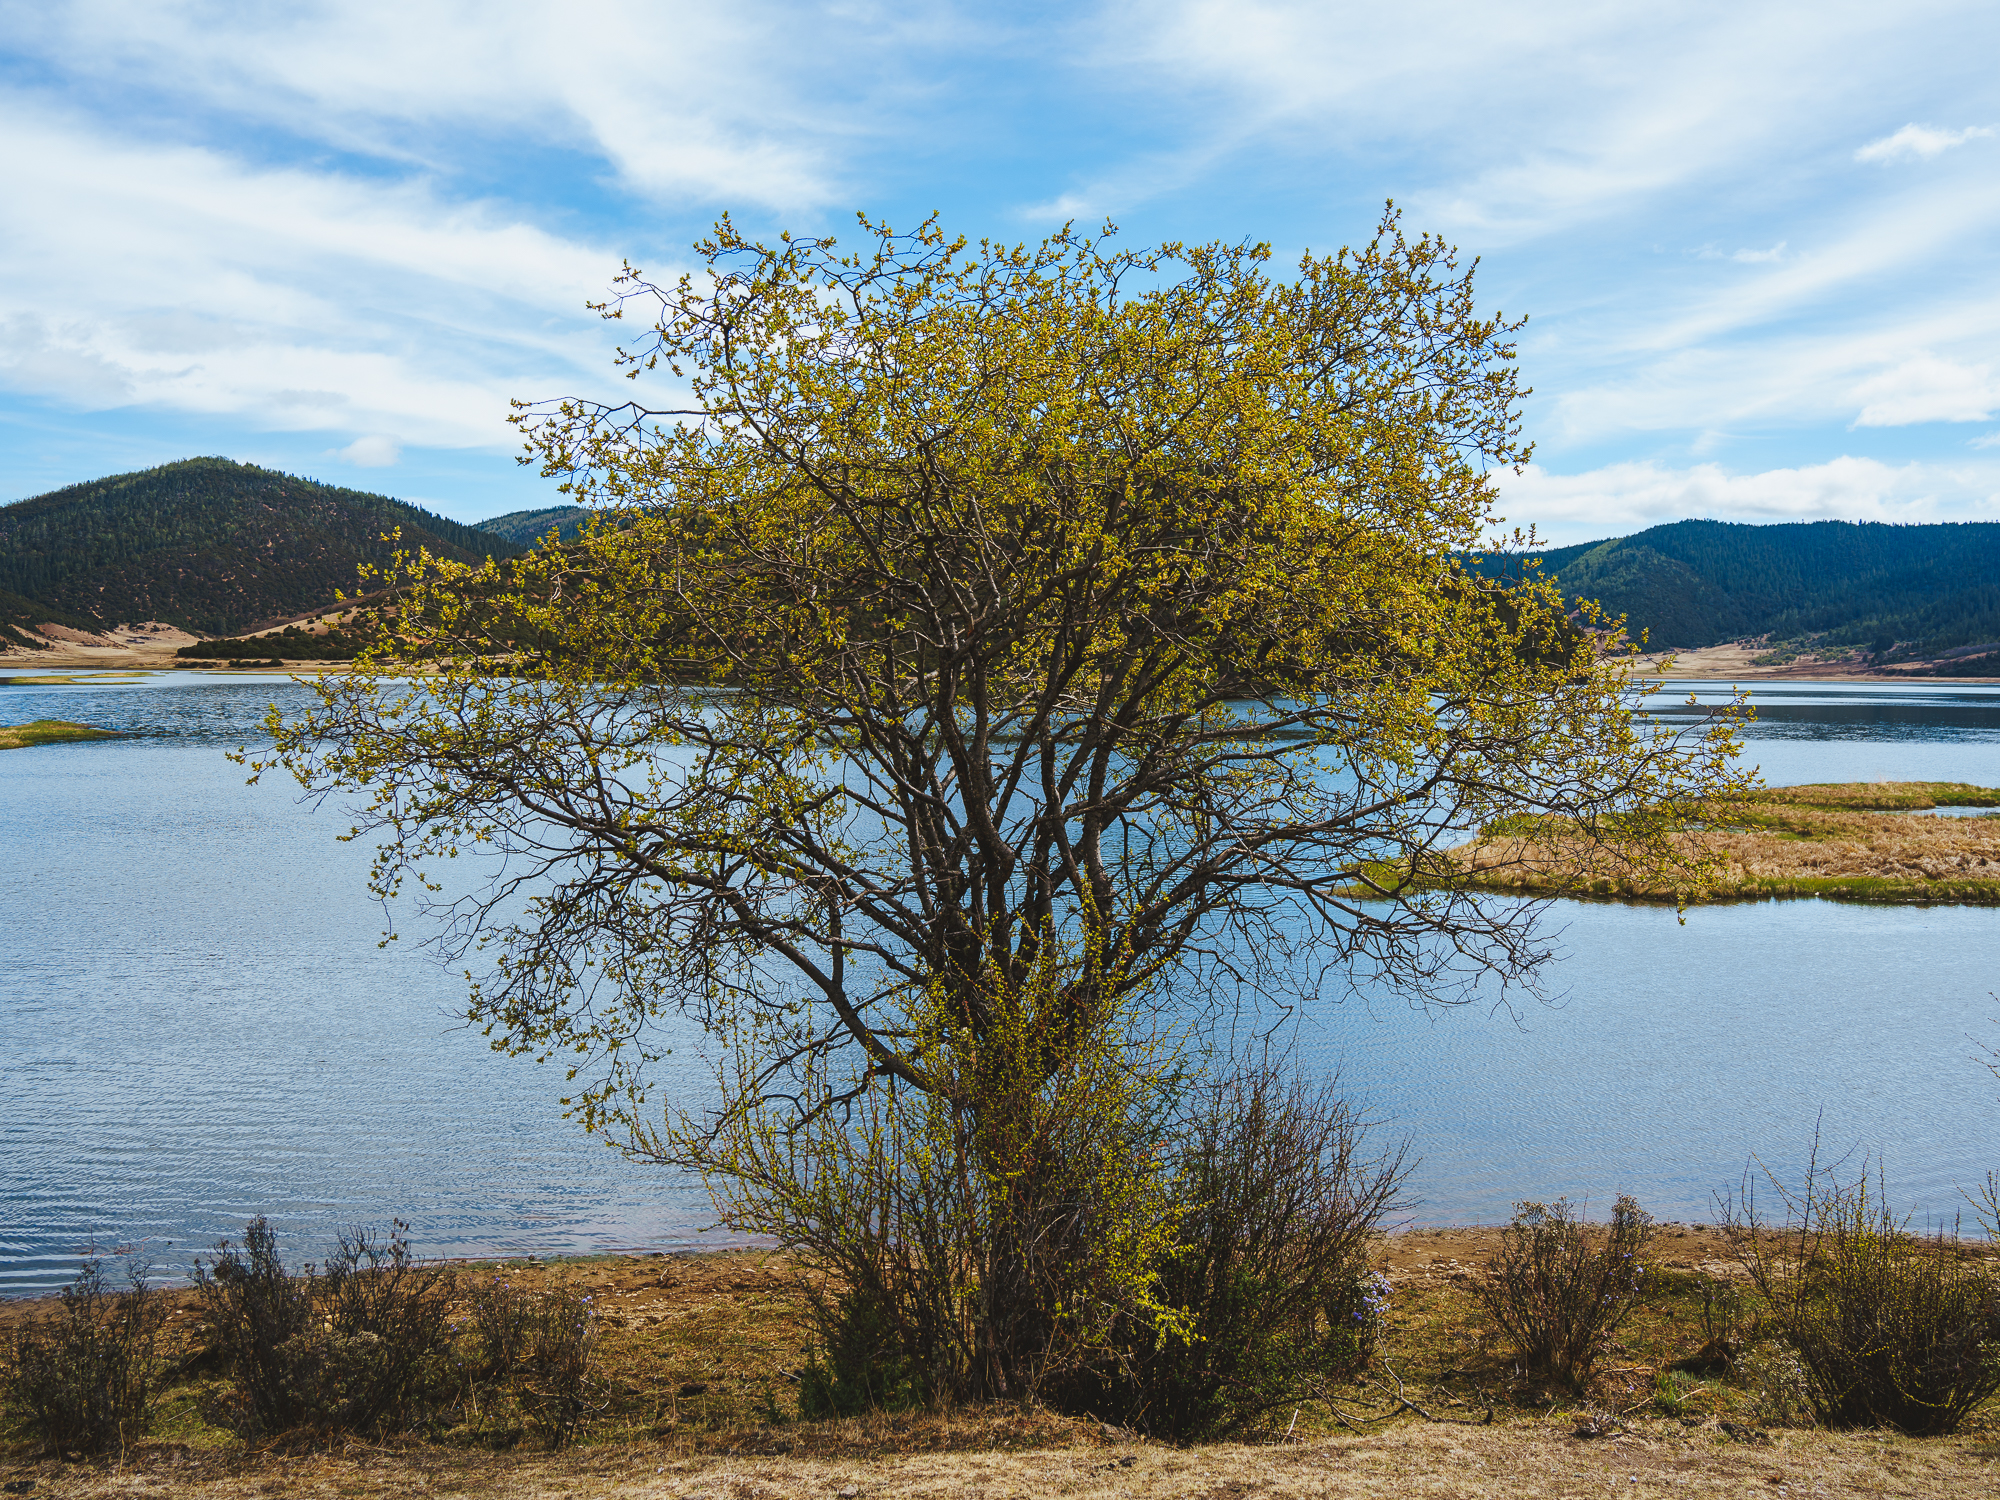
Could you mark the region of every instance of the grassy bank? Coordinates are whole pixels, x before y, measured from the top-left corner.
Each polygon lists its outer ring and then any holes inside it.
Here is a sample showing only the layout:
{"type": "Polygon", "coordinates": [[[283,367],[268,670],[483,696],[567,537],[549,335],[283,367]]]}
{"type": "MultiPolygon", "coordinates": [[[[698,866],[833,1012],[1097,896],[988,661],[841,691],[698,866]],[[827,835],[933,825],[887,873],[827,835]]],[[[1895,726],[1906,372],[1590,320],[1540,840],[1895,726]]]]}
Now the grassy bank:
{"type": "MultiPolygon", "coordinates": [[[[1706,852],[1720,867],[1709,901],[1810,897],[1872,903],[2000,904],[2000,816],[1942,816],[1931,810],[1947,807],[2000,809],[2000,790],[1955,783],[1861,783],[1769,788],[1739,800],[1707,804],[1679,839],[1690,853],[1706,852]]],[[[1452,853],[1477,886],[1487,889],[1660,901],[1675,900],[1676,890],[1632,876],[1616,846],[1590,845],[1564,826],[1544,820],[1514,819],[1485,829],[1480,838],[1452,853]]]]}
{"type": "Polygon", "coordinates": [[[112,738],[119,737],[116,732],[64,721],[43,719],[16,726],[0,726],[0,750],[51,744],[112,738]]]}
{"type": "MultiPolygon", "coordinates": [[[[1649,1289],[1582,1391],[1525,1378],[1471,1289],[1500,1242],[1497,1230],[1414,1231],[1379,1241],[1370,1260],[1392,1289],[1379,1358],[1326,1395],[1232,1441],[1179,1448],[1144,1441],[1091,1420],[1005,1405],[809,1422],[798,1415],[798,1373],[808,1358],[806,1290],[792,1262],[774,1253],[631,1257],[468,1269],[466,1277],[503,1277],[532,1288],[562,1281],[593,1296],[603,1330],[588,1419],[573,1449],[542,1454],[522,1430],[470,1411],[426,1442],[248,1446],[201,1418],[219,1380],[205,1367],[199,1301],[177,1292],[166,1345],[185,1371],[171,1388],[155,1435],[117,1461],[81,1465],[31,1459],[27,1435],[10,1429],[0,1479],[52,1495],[400,1494],[729,1496],[1080,1495],[1226,1497],[1342,1494],[1565,1495],[1616,1480],[1624,1493],[1739,1493],[1753,1485],[1946,1495],[1991,1493],[2000,1411],[1980,1411],[1962,1437],[1916,1441],[1874,1432],[1835,1434],[1806,1429],[1787,1400],[1766,1324],[1723,1237],[1709,1228],[1663,1225],[1651,1247],[1649,1289]],[[1733,1365],[1698,1362],[1732,1299],[1740,1356],[1733,1365]],[[1609,1435],[1579,1436],[1580,1417],[1614,1414],[1609,1435]]],[[[29,1304],[0,1307],[0,1325],[28,1316],[29,1304]]]]}

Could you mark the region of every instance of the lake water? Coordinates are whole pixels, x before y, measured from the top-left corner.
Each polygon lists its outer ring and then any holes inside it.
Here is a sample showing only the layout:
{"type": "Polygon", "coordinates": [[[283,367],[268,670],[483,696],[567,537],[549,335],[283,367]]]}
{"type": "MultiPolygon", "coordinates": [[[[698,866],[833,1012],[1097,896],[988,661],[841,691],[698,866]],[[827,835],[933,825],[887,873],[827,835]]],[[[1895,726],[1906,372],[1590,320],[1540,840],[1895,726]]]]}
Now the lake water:
{"type": "MultiPolygon", "coordinates": [[[[315,813],[275,780],[251,789],[222,752],[254,738],[266,703],[302,691],[282,681],[186,673],[122,683],[0,688],[0,724],[55,716],[133,732],[133,739],[0,752],[0,1295],[44,1291],[68,1278],[82,1249],[138,1245],[169,1275],[261,1211],[296,1255],[320,1254],[338,1227],[406,1218],[428,1254],[561,1253],[716,1244],[700,1189],[620,1157],[559,1118],[560,1072],[496,1055],[451,1020],[464,983],[412,942],[377,947],[386,919],[362,887],[367,849],[334,840],[346,825],[332,806],[315,813]]],[[[1552,914],[1564,937],[1551,1004],[1416,1013],[1388,994],[1325,1007],[1306,1022],[1300,1047],[1415,1146],[1422,1222],[1495,1222],[1517,1198],[1633,1193],[1662,1218],[1702,1218],[1755,1154],[1782,1177],[1796,1173],[1816,1127],[1830,1148],[1885,1153],[1891,1193],[1921,1216],[1951,1216],[1961,1186],[2000,1164],[2000,1084],[1975,1061],[1975,1040],[2000,1042],[2000,910],[1787,902],[1698,909],[1682,927],[1669,909],[1566,903],[1552,914]]],[[[1950,779],[2000,786],[2000,688],[1786,683],[1761,688],[1748,750],[1770,782],[1950,779]]]]}

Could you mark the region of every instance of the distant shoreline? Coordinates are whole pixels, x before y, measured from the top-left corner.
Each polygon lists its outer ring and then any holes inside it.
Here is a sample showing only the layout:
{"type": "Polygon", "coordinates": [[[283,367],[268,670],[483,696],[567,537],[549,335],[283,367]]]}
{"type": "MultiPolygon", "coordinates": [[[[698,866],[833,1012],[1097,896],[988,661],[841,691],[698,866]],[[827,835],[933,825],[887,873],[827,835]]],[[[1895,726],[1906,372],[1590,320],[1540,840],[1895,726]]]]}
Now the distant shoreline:
{"type": "Polygon", "coordinates": [[[1740,682],[1795,681],[1873,683],[1895,682],[1981,684],[2000,687],[2000,676],[1958,676],[1891,668],[1857,668],[1828,663],[1798,661],[1782,666],[1754,664],[1752,658],[1768,649],[1731,644],[1693,650],[1641,655],[1632,659],[1632,673],[1641,676],[1661,676],[1669,680],[1707,680],[1740,682]],[[1670,661],[1672,665],[1663,669],[1660,663],[1670,661]]]}
{"type": "MultiPolygon", "coordinates": [[[[1634,676],[1740,683],[1781,682],[1957,684],[2000,687],[2000,677],[1947,675],[1892,669],[1840,669],[1821,664],[1796,663],[1784,666],[1753,666],[1751,649],[1732,645],[1633,658],[1631,669],[1634,676]],[[1673,665],[1663,670],[1660,662],[1669,659],[1673,665]]],[[[149,646],[57,646],[45,651],[0,651],[0,676],[30,676],[62,671],[221,671],[275,675],[315,674],[348,670],[349,663],[334,661],[289,661],[281,667],[194,665],[173,655],[177,645],[149,646]]]]}

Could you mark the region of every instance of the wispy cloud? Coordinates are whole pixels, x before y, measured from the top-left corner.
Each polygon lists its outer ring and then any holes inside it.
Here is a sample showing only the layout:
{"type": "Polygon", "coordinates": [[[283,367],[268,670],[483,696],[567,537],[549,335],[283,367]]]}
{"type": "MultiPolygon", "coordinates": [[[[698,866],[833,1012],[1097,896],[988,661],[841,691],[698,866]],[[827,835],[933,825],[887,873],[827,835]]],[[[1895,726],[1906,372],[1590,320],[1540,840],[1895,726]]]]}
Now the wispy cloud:
{"type": "MultiPolygon", "coordinates": [[[[1988,389],[1971,378],[2000,346],[2000,181],[1978,136],[2000,124],[1888,127],[1890,119],[2000,122],[2000,15],[1987,0],[1673,1],[1648,9],[1556,0],[1526,13],[1458,0],[1357,9],[1311,0],[1024,0],[1001,15],[948,0],[581,0],[573,7],[495,10],[471,0],[304,0],[283,4],[0,0],[9,92],[0,101],[0,190],[11,211],[0,245],[0,381],[18,405],[223,416],[317,458],[393,433],[408,478],[441,446],[506,461],[505,398],[605,390],[607,332],[580,308],[627,254],[655,272],[723,206],[756,228],[822,229],[859,206],[906,225],[934,208],[971,233],[1112,214],[1135,239],[1257,238],[1323,250],[1363,235],[1383,197],[1479,256],[1486,305],[1535,314],[1521,345],[1544,460],[1727,457],[1745,433],[1781,440],[1784,455],[1859,453],[1889,425],[1978,420],[1988,389]],[[1858,171],[1855,144],[1869,163],[1929,160],[1923,171],[1858,171]]],[[[1965,433],[1936,435],[1963,459],[1965,433]]]]}
{"type": "Polygon", "coordinates": [[[268,122],[283,137],[306,136],[339,149],[422,167],[441,168],[465,152],[569,150],[600,158],[624,188],[649,197],[695,196],[795,210],[825,204],[841,196],[840,143],[892,123],[879,104],[892,81],[877,74],[874,89],[852,84],[854,51],[902,22],[896,12],[850,8],[841,16],[749,0],[718,8],[675,0],[610,0],[500,14],[471,0],[355,0],[332,4],[230,7],[226,24],[201,0],[168,0],[136,9],[112,0],[83,0],[63,7],[9,6],[11,45],[50,60],[70,74],[153,95],[171,87],[180,104],[268,122]]]}
{"type": "Polygon", "coordinates": [[[1780,241],[1766,249],[1740,248],[1732,252],[1723,250],[1713,245],[1705,245],[1695,252],[1696,257],[1703,260],[1726,260],[1741,264],[1764,264],[1775,263],[1785,258],[1786,242],[1780,241]]]}
{"type": "Polygon", "coordinates": [[[85,125],[21,107],[0,109],[0,127],[13,146],[0,160],[0,194],[17,210],[0,245],[0,385],[88,410],[140,405],[241,416],[268,428],[297,431],[401,432],[406,440],[445,446],[509,446],[506,400],[549,381],[559,390],[604,383],[606,342],[581,305],[605,286],[618,261],[614,252],[552,235],[495,206],[442,200],[426,183],[252,166],[215,150],[111,140],[85,125]]]}
{"type": "Polygon", "coordinates": [[[1990,137],[1996,134],[1991,127],[1968,127],[1957,130],[1942,129],[1911,123],[1890,135],[1869,143],[1856,150],[1853,159],[1862,162],[1889,163],[1909,158],[1928,159],[1975,139],[1990,137]]]}
{"type": "Polygon", "coordinates": [[[1729,258],[1737,263],[1748,264],[1764,264],[1778,262],[1784,258],[1786,242],[1780,241],[1767,249],[1760,250],[1747,248],[1738,249],[1729,258]]]}
{"type": "Polygon", "coordinates": [[[1861,383],[1853,393],[1863,406],[1853,425],[1860,427],[1894,427],[1930,422],[1967,422],[1987,420],[2000,405],[2000,383],[1988,365],[1966,365],[1922,352],[1861,383]]]}

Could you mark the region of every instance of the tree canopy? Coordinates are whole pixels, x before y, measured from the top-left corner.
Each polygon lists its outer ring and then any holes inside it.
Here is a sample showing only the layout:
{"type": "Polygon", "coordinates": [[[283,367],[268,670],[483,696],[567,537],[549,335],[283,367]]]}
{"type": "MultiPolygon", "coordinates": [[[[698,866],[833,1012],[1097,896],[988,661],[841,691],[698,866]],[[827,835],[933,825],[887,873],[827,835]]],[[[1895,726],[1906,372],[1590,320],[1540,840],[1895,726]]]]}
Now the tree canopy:
{"type": "Polygon", "coordinates": [[[1245,996],[1293,1003],[1379,980],[1422,1002],[1461,999],[1482,975],[1529,982],[1547,956],[1532,903],[1471,892],[1443,851],[1503,816],[1550,813],[1697,886],[1703,873],[1668,837],[1693,799],[1729,785],[1730,721],[1678,735],[1638,717],[1622,664],[1545,583],[1493,584],[1461,565],[1493,521],[1490,470],[1524,461],[1511,321],[1477,311],[1471,271],[1434,237],[1406,238],[1391,213],[1371,242],[1274,274],[1267,246],[1218,244],[1121,251],[1107,230],[1014,247],[862,222],[856,250],[827,239],[747,240],[726,219],[700,248],[704,271],[661,284],[628,266],[603,314],[644,326],[620,359],[650,401],[520,407],[528,452],[578,500],[620,516],[566,545],[477,569],[424,556],[405,560],[377,650],[276,731],[275,756],[313,790],[363,793],[357,833],[382,838],[373,880],[386,896],[421,871],[453,955],[483,955],[468,1011],[505,1048],[571,1057],[584,1119],[646,1138],[659,1017],[677,1011],[746,1050],[726,1111],[778,1107],[812,1118],[880,1081],[970,1109],[993,1056],[1052,1074],[1081,1037],[1129,1008],[1189,1014],[1245,996]],[[494,878],[467,888],[431,872],[452,855],[501,856],[494,878]]]}

